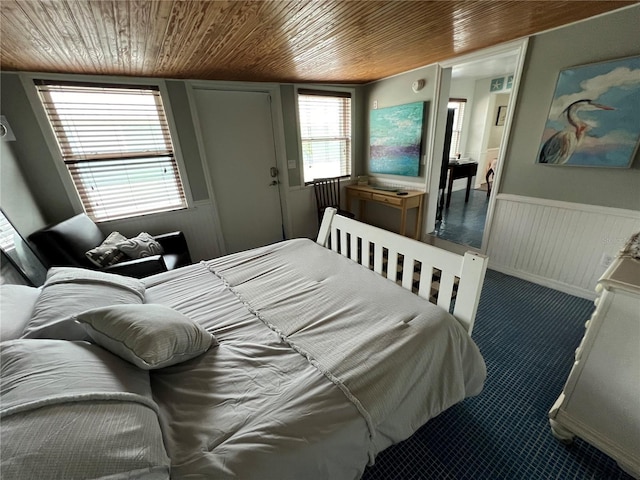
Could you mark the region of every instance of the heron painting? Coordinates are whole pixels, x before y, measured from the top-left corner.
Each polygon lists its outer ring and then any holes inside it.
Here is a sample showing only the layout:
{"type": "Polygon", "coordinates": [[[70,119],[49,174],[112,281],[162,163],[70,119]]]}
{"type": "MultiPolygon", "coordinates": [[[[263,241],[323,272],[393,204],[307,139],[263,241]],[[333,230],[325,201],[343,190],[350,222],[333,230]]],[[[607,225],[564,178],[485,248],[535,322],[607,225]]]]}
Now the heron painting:
{"type": "Polygon", "coordinates": [[[636,155],[640,138],[640,56],[622,59],[566,69],[560,72],[537,158],[537,163],[553,165],[607,167],[630,167],[636,155]]]}

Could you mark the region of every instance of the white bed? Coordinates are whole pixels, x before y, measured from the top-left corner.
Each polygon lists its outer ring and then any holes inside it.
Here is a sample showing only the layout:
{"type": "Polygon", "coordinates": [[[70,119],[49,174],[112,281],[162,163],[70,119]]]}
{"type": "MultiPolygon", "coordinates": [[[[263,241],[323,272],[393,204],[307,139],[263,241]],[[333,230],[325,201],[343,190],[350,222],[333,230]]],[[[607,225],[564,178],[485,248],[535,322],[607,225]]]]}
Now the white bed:
{"type": "MultiPolygon", "coordinates": [[[[135,408],[157,413],[158,429],[146,422],[145,432],[152,440],[140,466],[121,461],[111,478],[126,478],[129,471],[136,478],[166,478],[170,467],[157,448],[159,431],[170,462],[171,478],[312,479],[357,479],[379,451],[410,436],[421,425],[450,406],[481,391],[486,374],[483,359],[467,332],[473,325],[487,260],[477,255],[458,256],[340,216],[332,210],[325,215],[317,243],[304,239],[293,240],[196,264],[145,279],[143,303],[163,305],[181,313],[213,335],[218,343],[194,358],[148,371],[149,388],[131,393],[123,384],[141,384],[138,378],[115,385],[94,379],[102,402],[134,402],[135,408]],[[440,274],[438,307],[411,293],[412,287],[427,299],[431,294],[433,268],[440,274]],[[415,261],[420,262],[421,284],[413,286],[415,261]],[[400,285],[396,284],[398,253],[403,257],[400,285]],[[448,311],[455,291],[453,317],[448,311]],[[371,257],[373,271],[357,263],[368,264],[371,257]],[[328,252],[325,244],[343,255],[328,252]]],[[[23,457],[42,462],[47,455],[55,455],[55,462],[67,465],[84,457],[79,473],[69,467],[60,478],[90,478],[90,452],[78,452],[79,442],[91,446],[97,438],[112,439],[115,446],[122,431],[118,427],[101,434],[102,424],[89,430],[61,432],[54,445],[65,445],[64,434],[86,436],[85,442],[74,441],[74,455],[37,441],[39,450],[25,457],[25,430],[33,435],[65,406],[91,418],[89,410],[97,395],[85,382],[79,392],[78,381],[50,366],[71,364],[59,350],[73,350],[73,358],[90,357],[114,365],[123,362],[100,347],[82,341],[30,339],[3,341],[3,439],[20,438],[21,448],[2,448],[2,471],[14,473],[16,478],[34,478],[33,470],[24,470],[23,457]],[[65,391],[65,395],[35,398],[39,383],[21,386],[24,376],[23,365],[36,371],[29,374],[65,391]],[[48,365],[44,369],[43,348],[33,348],[34,342],[46,342],[48,365]],[[29,399],[20,406],[22,390],[29,399]],[[53,406],[50,397],[63,398],[53,406]]],[[[128,362],[126,367],[112,367],[117,375],[141,376],[128,362]]],[[[77,375],[91,375],[89,368],[78,370],[77,375]]],[[[119,456],[109,450],[102,453],[110,458],[119,456]]],[[[49,460],[47,473],[54,471],[49,460]]]]}

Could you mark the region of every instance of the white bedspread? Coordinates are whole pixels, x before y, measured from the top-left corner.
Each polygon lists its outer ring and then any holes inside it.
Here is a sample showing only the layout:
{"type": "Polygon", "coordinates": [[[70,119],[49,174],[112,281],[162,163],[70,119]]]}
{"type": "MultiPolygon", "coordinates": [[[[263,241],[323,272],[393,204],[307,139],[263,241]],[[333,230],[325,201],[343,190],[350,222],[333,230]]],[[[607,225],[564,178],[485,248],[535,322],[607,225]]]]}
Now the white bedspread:
{"type": "Polygon", "coordinates": [[[147,279],[146,302],[167,304],[199,322],[216,335],[221,346],[192,361],[152,373],[152,387],[160,412],[166,446],[172,461],[172,478],[359,479],[368,460],[392,443],[405,439],[425,422],[458,401],[480,392],[487,371],[477,348],[455,319],[445,312],[370,271],[307,240],[295,240],[225,257],[147,279]]]}

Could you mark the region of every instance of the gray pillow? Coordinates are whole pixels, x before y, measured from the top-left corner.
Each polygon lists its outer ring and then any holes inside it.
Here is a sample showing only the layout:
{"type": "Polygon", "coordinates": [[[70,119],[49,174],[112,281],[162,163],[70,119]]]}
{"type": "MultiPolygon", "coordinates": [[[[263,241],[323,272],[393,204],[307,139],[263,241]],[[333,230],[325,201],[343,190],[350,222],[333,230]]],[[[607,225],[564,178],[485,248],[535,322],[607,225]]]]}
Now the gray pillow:
{"type": "Polygon", "coordinates": [[[126,237],[117,232],[112,232],[102,243],[101,245],[90,250],[85,253],[86,257],[94,264],[99,267],[105,267],[110,266],[128,258],[125,252],[118,249],[117,244],[123,241],[126,241],[126,237]]]}
{"type": "Polygon", "coordinates": [[[77,315],[76,320],[82,324],[93,341],[117,355],[142,369],[147,370],[161,368],[185,361],[200,355],[218,343],[213,335],[184,315],[166,306],[155,304],[144,304],[140,305],[119,305],[93,309],[77,315]]]}
{"type": "Polygon", "coordinates": [[[14,339],[19,337],[30,320],[41,289],[23,285],[6,285],[0,285],[0,341],[14,339]]]}
{"type": "Polygon", "coordinates": [[[91,308],[120,304],[139,304],[143,303],[145,287],[141,280],[108,273],[71,267],[52,267],[47,274],[45,283],[33,309],[33,313],[29,322],[23,331],[22,338],[44,338],[68,340],[85,340],[89,338],[84,328],[75,322],[73,316],[91,308]]]}
{"type": "Polygon", "coordinates": [[[134,238],[129,239],[125,239],[117,243],[117,248],[128,256],[134,259],[142,258],[155,255],[163,254],[164,252],[163,247],[150,234],[143,232],[134,238]]]}

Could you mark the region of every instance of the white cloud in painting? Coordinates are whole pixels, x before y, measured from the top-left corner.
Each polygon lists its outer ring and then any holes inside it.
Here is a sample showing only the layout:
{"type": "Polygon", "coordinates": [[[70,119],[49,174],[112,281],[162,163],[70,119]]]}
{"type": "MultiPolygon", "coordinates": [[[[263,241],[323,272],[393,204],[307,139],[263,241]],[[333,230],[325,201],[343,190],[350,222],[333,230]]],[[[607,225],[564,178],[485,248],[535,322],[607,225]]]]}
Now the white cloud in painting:
{"type": "Polygon", "coordinates": [[[635,87],[640,85],[640,69],[631,69],[628,67],[619,67],[607,73],[585,80],[580,83],[581,91],[559,97],[553,101],[550,113],[550,118],[555,118],[561,116],[566,108],[573,102],[583,99],[589,99],[595,101],[603,94],[612,88],[621,88],[625,89],[635,87]]]}
{"type": "Polygon", "coordinates": [[[638,139],[630,132],[625,130],[614,130],[600,137],[592,137],[586,136],[581,144],[579,150],[600,151],[614,149],[618,149],[621,147],[633,147],[638,139]]]}

